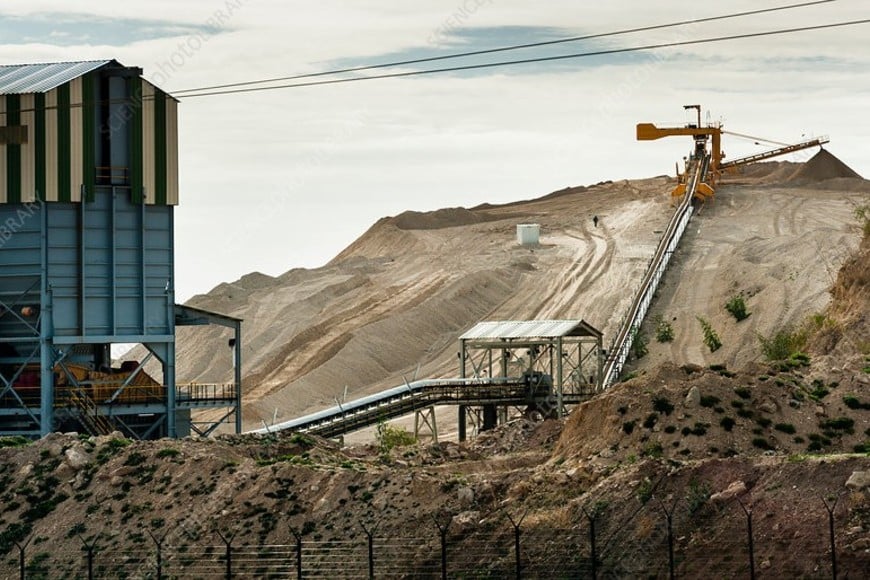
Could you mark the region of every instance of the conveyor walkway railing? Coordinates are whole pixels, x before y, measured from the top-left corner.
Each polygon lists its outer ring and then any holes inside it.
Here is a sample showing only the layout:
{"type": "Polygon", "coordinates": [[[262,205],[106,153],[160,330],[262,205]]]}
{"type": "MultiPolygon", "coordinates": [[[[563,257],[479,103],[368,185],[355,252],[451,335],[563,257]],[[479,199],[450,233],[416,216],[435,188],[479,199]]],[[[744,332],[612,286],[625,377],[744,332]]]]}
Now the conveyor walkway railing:
{"type": "Polygon", "coordinates": [[[698,185],[703,179],[710,162],[709,155],[704,158],[693,160],[689,169],[686,192],[668,224],[667,228],[658,245],[638,292],[635,297],[623,322],[609,348],[603,374],[603,387],[606,388],[617,382],[630,353],[633,342],[648,311],[661,279],[693,213],[692,200],[698,185]]]}
{"type": "MultiPolygon", "coordinates": [[[[477,406],[491,404],[502,405],[528,405],[545,398],[552,393],[552,384],[536,384],[526,376],[516,378],[444,379],[418,380],[359,399],[334,406],[315,413],[255,430],[249,433],[265,434],[277,431],[290,430],[328,437],[333,437],[372,425],[434,405],[462,405],[477,406]]],[[[563,393],[563,404],[576,404],[593,396],[594,390],[563,393]]]]}

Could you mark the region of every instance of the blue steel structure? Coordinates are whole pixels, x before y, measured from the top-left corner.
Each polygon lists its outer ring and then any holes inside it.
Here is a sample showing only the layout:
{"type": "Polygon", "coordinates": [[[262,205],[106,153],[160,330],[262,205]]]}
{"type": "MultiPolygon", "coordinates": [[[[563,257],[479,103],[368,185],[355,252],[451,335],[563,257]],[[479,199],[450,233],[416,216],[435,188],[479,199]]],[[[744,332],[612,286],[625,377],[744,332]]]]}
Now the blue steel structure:
{"type": "MultiPolygon", "coordinates": [[[[231,384],[213,388],[177,387],[175,369],[176,324],[220,324],[234,328],[235,365],[240,369],[240,320],[174,304],[174,206],[177,201],[177,136],[174,99],[141,78],[141,69],[125,67],[116,61],[0,67],[0,435],[43,436],[58,429],[104,434],[117,430],[132,438],[180,437],[191,433],[191,410],[206,407],[229,408],[221,422],[235,414],[236,432],[240,431],[240,372],[231,384]],[[148,350],[145,359],[112,367],[111,345],[137,342],[148,350]],[[151,358],[159,363],[160,373],[152,378],[144,368],[151,358]]],[[[201,433],[212,432],[214,425],[193,429],[201,433]]]]}

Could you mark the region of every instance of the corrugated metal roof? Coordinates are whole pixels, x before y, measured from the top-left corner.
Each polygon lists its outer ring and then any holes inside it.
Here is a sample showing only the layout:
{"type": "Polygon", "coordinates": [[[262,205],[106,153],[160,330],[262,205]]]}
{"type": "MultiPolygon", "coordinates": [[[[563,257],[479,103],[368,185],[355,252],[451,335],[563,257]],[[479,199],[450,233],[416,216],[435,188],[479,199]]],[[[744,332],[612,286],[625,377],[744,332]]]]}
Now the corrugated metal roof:
{"type": "Polygon", "coordinates": [[[526,338],[552,338],[570,336],[600,336],[601,332],[582,320],[528,320],[526,321],[497,321],[481,322],[477,324],[461,336],[460,339],[503,339],[526,338]]]}
{"type": "Polygon", "coordinates": [[[85,74],[113,62],[112,60],[101,60],[99,61],[84,61],[74,62],[7,65],[0,66],[0,95],[36,93],[44,93],[85,74]]]}

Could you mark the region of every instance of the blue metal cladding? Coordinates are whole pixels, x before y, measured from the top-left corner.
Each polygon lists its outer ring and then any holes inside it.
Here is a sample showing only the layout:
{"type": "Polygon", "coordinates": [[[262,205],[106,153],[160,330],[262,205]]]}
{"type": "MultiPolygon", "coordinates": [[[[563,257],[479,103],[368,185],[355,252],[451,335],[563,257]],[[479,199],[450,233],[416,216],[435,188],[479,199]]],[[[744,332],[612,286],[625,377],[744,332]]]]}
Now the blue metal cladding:
{"type": "Polygon", "coordinates": [[[93,336],[112,337],[111,342],[122,342],[124,337],[140,337],[148,335],[171,335],[174,331],[174,319],[171,312],[173,301],[173,211],[171,206],[148,206],[131,202],[129,188],[98,187],[92,203],[70,204],[46,203],[49,218],[48,237],[48,280],[53,308],[54,336],[93,336]]]}
{"type": "MultiPolygon", "coordinates": [[[[89,342],[88,337],[103,337],[93,342],[124,342],[125,337],[168,336],[174,334],[173,249],[173,207],[131,203],[129,188],[98,187],[92,203],[0,204],[0,224],[7,224],[8,236],[0,246],[0,295],[11,297],[19,304],[41,305],[40,287],[44,274],[51,308],[51,337],[80,337],[79,342],[89,342]],[[42,267],[42,235],[46,242],[46,267],[42,267]]],[[[20,321],[14,317],[3,317],[0,321],[0,336],[8,339],[17,334],[3,325],[20,326],[20,321]]]]}

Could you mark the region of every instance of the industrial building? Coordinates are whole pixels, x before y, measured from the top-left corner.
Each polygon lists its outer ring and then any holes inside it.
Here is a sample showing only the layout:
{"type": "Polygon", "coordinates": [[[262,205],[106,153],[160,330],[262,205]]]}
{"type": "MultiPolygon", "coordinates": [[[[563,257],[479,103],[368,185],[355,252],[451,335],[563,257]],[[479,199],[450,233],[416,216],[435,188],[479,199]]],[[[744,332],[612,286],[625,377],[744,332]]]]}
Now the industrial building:
{"type": "Polygon", "coordinates": [[[143,78],[141,69],[108,60],[96,61],[0,66],[0,435],[42,436],[58,430],[105,434],[116,431],[133,438],[181,437],[194,432],[206,435],[223,423],[234,423],[235,432],[241,431],[241,319],[174,304],[174,210],[179,201],[177,100],[143,78]],[[230,339],[215,353],[234,358],[234,375],[226,384],[180,385],[176,383],[176,327],[214,323],[229,328],[230,339]],[[112,344],[143,344],[148,354],[138,361],[112,362],[112,344]],[[203,423],[195,411],[215,409],[203,423]]]}

